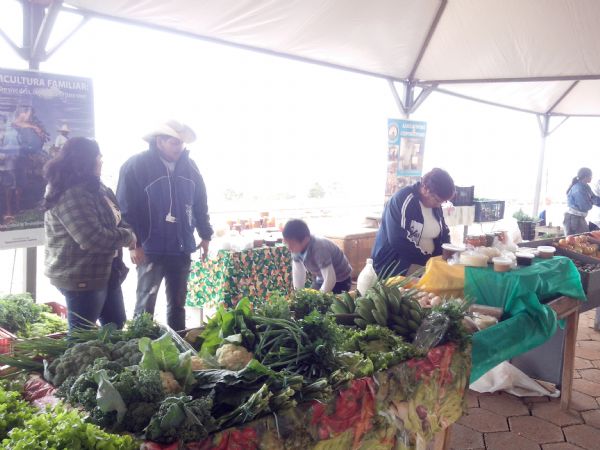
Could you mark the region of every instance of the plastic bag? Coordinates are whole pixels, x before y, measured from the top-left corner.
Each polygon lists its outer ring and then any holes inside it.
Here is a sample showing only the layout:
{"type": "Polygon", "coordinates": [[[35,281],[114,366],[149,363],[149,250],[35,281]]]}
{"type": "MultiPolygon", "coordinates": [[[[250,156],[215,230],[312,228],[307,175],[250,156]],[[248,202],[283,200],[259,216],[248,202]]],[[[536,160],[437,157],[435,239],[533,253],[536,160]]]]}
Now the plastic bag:
{"type": "Polygon", "coordinates": [[[557,390],[550,392],[513,365],[507,362],[503,362],[498,365],[486,373],[470,385],[470,388],[478,392],[489,392],[504,391],[520,397],[529,396],[540,396],[559,397],[561,391],[557,390]]]}
{"type": "Polygon", "coordinates": [[[442,341],[447,331],[450,324],[450,319],[443,313],[434,311],[425,318],[419,327],[416,334],[413,344],[418,350],[423,350],[427,351],[436,346],[442,341]]]}
{"type": "Polygon", "coordinates": [[[465,282],[465,268],[461,265],[449,265],[440,257],[432,257],[427,263],[426,269],[425,273],[416,285],[416,288],[430,292],[442,297],[448,296],[451,297],[463,297],[465,282]]]}
{"type": "Polygon", "coordinates": [[[55,387],[43,379],[36,376],[37,377],[32,377],[24,384],[23,389],[23,398],[27,401],[32,402],[43,397],[51,395],[56,391],[55,387]]]}

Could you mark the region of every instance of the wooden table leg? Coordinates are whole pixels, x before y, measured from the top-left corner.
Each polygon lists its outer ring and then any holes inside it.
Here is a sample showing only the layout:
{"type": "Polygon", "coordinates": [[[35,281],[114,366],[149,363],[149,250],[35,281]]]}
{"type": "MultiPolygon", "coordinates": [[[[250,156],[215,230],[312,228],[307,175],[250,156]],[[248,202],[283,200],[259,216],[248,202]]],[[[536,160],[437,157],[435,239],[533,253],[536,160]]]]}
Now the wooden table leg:
{"type": "Polygon", "coordinates": [[[432,450],[450,450],[450,431],[451,427],[450,426],[435,434],[433,444],[432,450]]]}
{"type": "Polygon", "coordinates": [[[443,445],[442,450],[450,450],[451,436],[451,428],[449,425],[444,431],[444,441],[443,445]]]}
{"type": "Polygon", "coordinates": [[[564,344],[563,365],[561,388],[561,409],[565,411],[569,409],[572,393],[574,363],[579,317],[579,311],[574,311],[566,317],[566,335],[564,344]]]}

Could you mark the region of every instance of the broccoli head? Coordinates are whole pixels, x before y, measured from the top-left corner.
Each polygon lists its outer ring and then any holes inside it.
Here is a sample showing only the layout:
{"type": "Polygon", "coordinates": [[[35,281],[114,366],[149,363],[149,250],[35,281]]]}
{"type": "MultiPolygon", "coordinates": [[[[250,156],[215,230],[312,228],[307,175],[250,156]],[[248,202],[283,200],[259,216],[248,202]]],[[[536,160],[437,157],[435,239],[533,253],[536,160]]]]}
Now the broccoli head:
{"type": "Polygon", "coordinates": [[[114,430],[117,426],[117,411],[104,412],[98,407],[96,407],[89,412],[86,420],[89,422],[107,430],[114,430]]]}
{"type": "Polygon", "coordinates": [[[98,340],[86,341],[88,342],[79,343],[67,349],[63,355],[53,361],[48,367],[44,375],[46,379],[54,385],[58,387],[70,376],[78,376],[85,371],[88,367],[92,366],[98,358],[110,358],[110,350],[106,344],[98,340]]]}
{"type": "Polygon", "coordinates": [[[183,442],[192,442],[201,440],[217,428],[215,419],[211,416],[211,412],[213,404],[213,399],[209,396],[202,397],[195,399],[189,396],[181,396],[179,397],[168,397],[161,403],[158,411],[152,418],[146,430],[145,438],[160,443],[172,443],[179,439],[183,442]]]}
{"type": "Polygon", "coordinates": [[[125,367],[136,365],[140,363],[142,357],[142,353],[139,349],[139,339],[132,339],[128,341],[120,341],[115,343],[112,349],[111,355],[111,359],[125,367]]]}
{"type": "Polygon", "coordinates": [[[137,434],[141,433],[148,425],[153,415],[157,413],[161,403],[143,402],[129,404],[127,412],[122,423],[123,429],[122,431],[125,431],[137,434]]]}
{"type": "Polygon", "coordinates": [[[88,370],[79,376],[74,382],[69,390],[66,398],[68,402],[74,405],[79,405],[88,411],[91,411],[97,407],[96,397],[98,385],[94,379],[94,373],[92,370],[88,370]]]}
{"type": "Polygon", "coordinates": [[[111,382],[120,394],[127,405],[139,402],[150,402],[148,403],[160,402],[165,396],[159,371],[141,368],[137,366],[132,366],[124,369],[112,378],[111,382]]]}
{"type": "Polygon", "coordinates": [[[106,370],[110,377],[122,371],[124,367],[120,363],[116,361],[112,361],[104,357],[98,359],[93,363],[92,367],[87,370],[92,370],[96,372],[102,370],[106,370]]]}

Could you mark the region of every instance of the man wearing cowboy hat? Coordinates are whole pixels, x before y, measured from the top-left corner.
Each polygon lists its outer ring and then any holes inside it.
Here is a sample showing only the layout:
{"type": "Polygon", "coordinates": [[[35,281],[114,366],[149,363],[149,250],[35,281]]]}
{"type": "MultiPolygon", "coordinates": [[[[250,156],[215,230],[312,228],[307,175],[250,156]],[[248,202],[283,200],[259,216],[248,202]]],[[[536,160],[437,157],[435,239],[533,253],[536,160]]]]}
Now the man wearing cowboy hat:
{"type": "Polygon", "coordinates": [[[183,146],[197,139],[192,128],[173,119],[160,125],[143,137],[149,144],[149,149],[130,158],[121,168],[117,190],[117,196],[124,220],[132,226],[138,240],[135,248],[130,249],[131,260],[137,266],[138,280],[135,316],[145,312],[153,314],[158,290],[164,277],[166,283],[167,311],[168,326],[177,331],[185,329],[185,303],[191,253],[200,248],[205,259],[213,232],[209,219],[205,184],[196,165],[189,157],[189,151],[183,146]],[[195,228],[202,241],[197,248],[194,236],[195,228]]]}
{"type": "Polygon", "coordinates": [[[59,133],[55,140],[54,147],[59,150],[65,144],[69,137],[70,130],[67,124],[63,124],[60,128],[57,129],[58,133],[59,133]]]}

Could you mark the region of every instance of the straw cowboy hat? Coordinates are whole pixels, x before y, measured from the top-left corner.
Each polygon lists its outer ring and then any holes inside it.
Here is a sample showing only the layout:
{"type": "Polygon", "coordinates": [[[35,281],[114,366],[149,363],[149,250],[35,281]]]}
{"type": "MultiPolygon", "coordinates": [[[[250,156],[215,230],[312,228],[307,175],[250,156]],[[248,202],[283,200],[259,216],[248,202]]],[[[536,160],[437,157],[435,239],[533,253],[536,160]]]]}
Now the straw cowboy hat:
{"type": "Polygon", "coordinates": [[[62,132],[70,133],[71,131],[68,126],[67,124],[63,124],[60,128],[57,129],[57,131],[62,132]]]}
{"type": "Polygon", "coordinates": [[[143,139],[148,142],[151,142],[154,137],[161,135],[170,136],[179,139],[184,143],[188,144],[196,140],[196,135],[190,127],[176,120],[169,120],[157,126],[150,132],[143,136],[143,139]]]}

